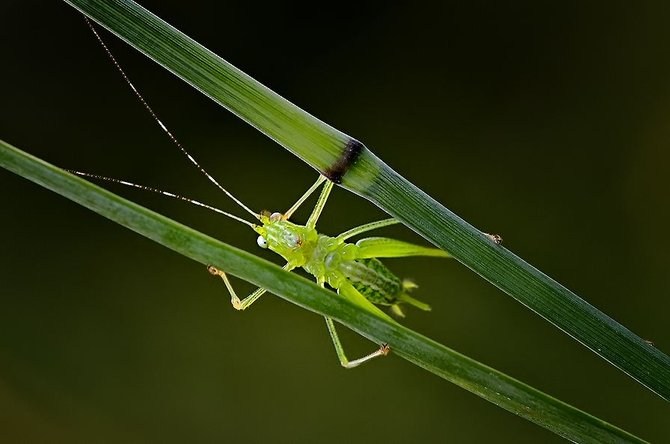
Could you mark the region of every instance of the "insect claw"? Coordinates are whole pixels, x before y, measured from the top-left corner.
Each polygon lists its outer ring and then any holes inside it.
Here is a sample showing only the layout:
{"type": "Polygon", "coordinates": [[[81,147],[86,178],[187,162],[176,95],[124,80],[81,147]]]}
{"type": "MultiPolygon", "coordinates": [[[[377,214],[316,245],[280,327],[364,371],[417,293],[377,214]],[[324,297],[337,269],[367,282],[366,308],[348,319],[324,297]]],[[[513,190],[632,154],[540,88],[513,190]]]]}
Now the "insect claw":
{"type": "Polygon", "coordinates": [[[386,343],[382,343],[380,346],[379,352],[381,356],[386,356],[390,353],[391,349],[389,345],[386,343]]]}
{"type": "Polygon", "coordinates": [[[208,272],[213,275],[220,275],[220,271],[215,267],[211,265],[208,265],[207,268],[208,272]]]}

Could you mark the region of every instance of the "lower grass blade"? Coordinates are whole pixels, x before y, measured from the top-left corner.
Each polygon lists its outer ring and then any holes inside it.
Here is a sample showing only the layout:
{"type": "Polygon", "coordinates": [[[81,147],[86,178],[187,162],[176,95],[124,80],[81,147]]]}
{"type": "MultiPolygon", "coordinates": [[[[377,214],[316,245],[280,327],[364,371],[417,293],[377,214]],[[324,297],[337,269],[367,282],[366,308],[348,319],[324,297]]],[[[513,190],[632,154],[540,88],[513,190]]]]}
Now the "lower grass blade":
{"type": "Polygon", "coordinates": [[[387,321],[359,308],[346,300],[293,273],[286,272],[276,265],[221,242],[113,194],[99,187],[32,156],[0,140],[0,166],[70,199],[134,231],[202,264],[214,264],[229,273],[263,287],[291,302],[309,310],[332,318],[377,343],[387,342],[394,353],[423,368],[503,408],[570,440],[587,443],[620,442],[640,443],[645,441],[610,424],[575,408],[489,367],[454,351],[395,322],[387,321]]]}

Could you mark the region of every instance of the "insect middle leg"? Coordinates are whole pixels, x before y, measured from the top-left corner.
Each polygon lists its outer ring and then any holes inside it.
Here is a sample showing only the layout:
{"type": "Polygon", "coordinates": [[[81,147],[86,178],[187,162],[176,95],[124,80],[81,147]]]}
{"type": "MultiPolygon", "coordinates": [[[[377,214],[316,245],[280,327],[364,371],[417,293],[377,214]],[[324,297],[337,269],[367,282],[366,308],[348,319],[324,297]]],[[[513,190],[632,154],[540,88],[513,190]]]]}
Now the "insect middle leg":
{"type": "MultiPolygon", "coordinates": [[[[262,295],[267,291],[265,288],[259,287],[249,295],[243,299],[240,299],[237,295],[225,272],[211,265],[207,267],[210,274],[219,276],[223,281],[230,294],[232,306],[237,310],[244,310],[252,304],[262,295]]],[[[283,268],[285,270],[290,271],[291,269],[287,263],[283,268]]]]}

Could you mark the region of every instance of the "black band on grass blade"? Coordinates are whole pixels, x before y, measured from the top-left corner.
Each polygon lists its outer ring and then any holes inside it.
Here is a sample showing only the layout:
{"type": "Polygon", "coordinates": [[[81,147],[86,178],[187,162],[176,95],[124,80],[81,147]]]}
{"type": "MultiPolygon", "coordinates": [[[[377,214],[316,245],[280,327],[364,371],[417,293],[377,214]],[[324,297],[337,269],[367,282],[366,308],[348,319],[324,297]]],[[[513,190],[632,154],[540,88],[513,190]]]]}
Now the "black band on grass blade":
{"type": "Polygon", "coordinates": [[[335,163],[325,170],[322,174],[331,181],[337,184],[340,184],[344,175],[348,170],[358,159],[365,148],[363,144],[355,139],[350,139],[347,143],[340,158],[335,163]]]}

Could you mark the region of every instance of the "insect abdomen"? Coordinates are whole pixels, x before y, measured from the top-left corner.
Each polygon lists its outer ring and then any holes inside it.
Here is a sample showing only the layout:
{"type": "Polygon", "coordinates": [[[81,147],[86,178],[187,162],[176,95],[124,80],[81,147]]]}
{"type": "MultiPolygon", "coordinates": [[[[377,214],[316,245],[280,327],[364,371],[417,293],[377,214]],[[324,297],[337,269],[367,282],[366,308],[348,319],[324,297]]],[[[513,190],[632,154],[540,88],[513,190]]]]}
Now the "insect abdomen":
{"type": "Polygon", "coordinates": [[[374,258],[370,258],[351,261],[342,262],[340,267],[355,289],[359,291],[364,297],[374,304],[383,305],[393,305],[399,302],[398,296],[402,293],[403,289],[401,280],[394,274],[380,261],[374,258]]]}

